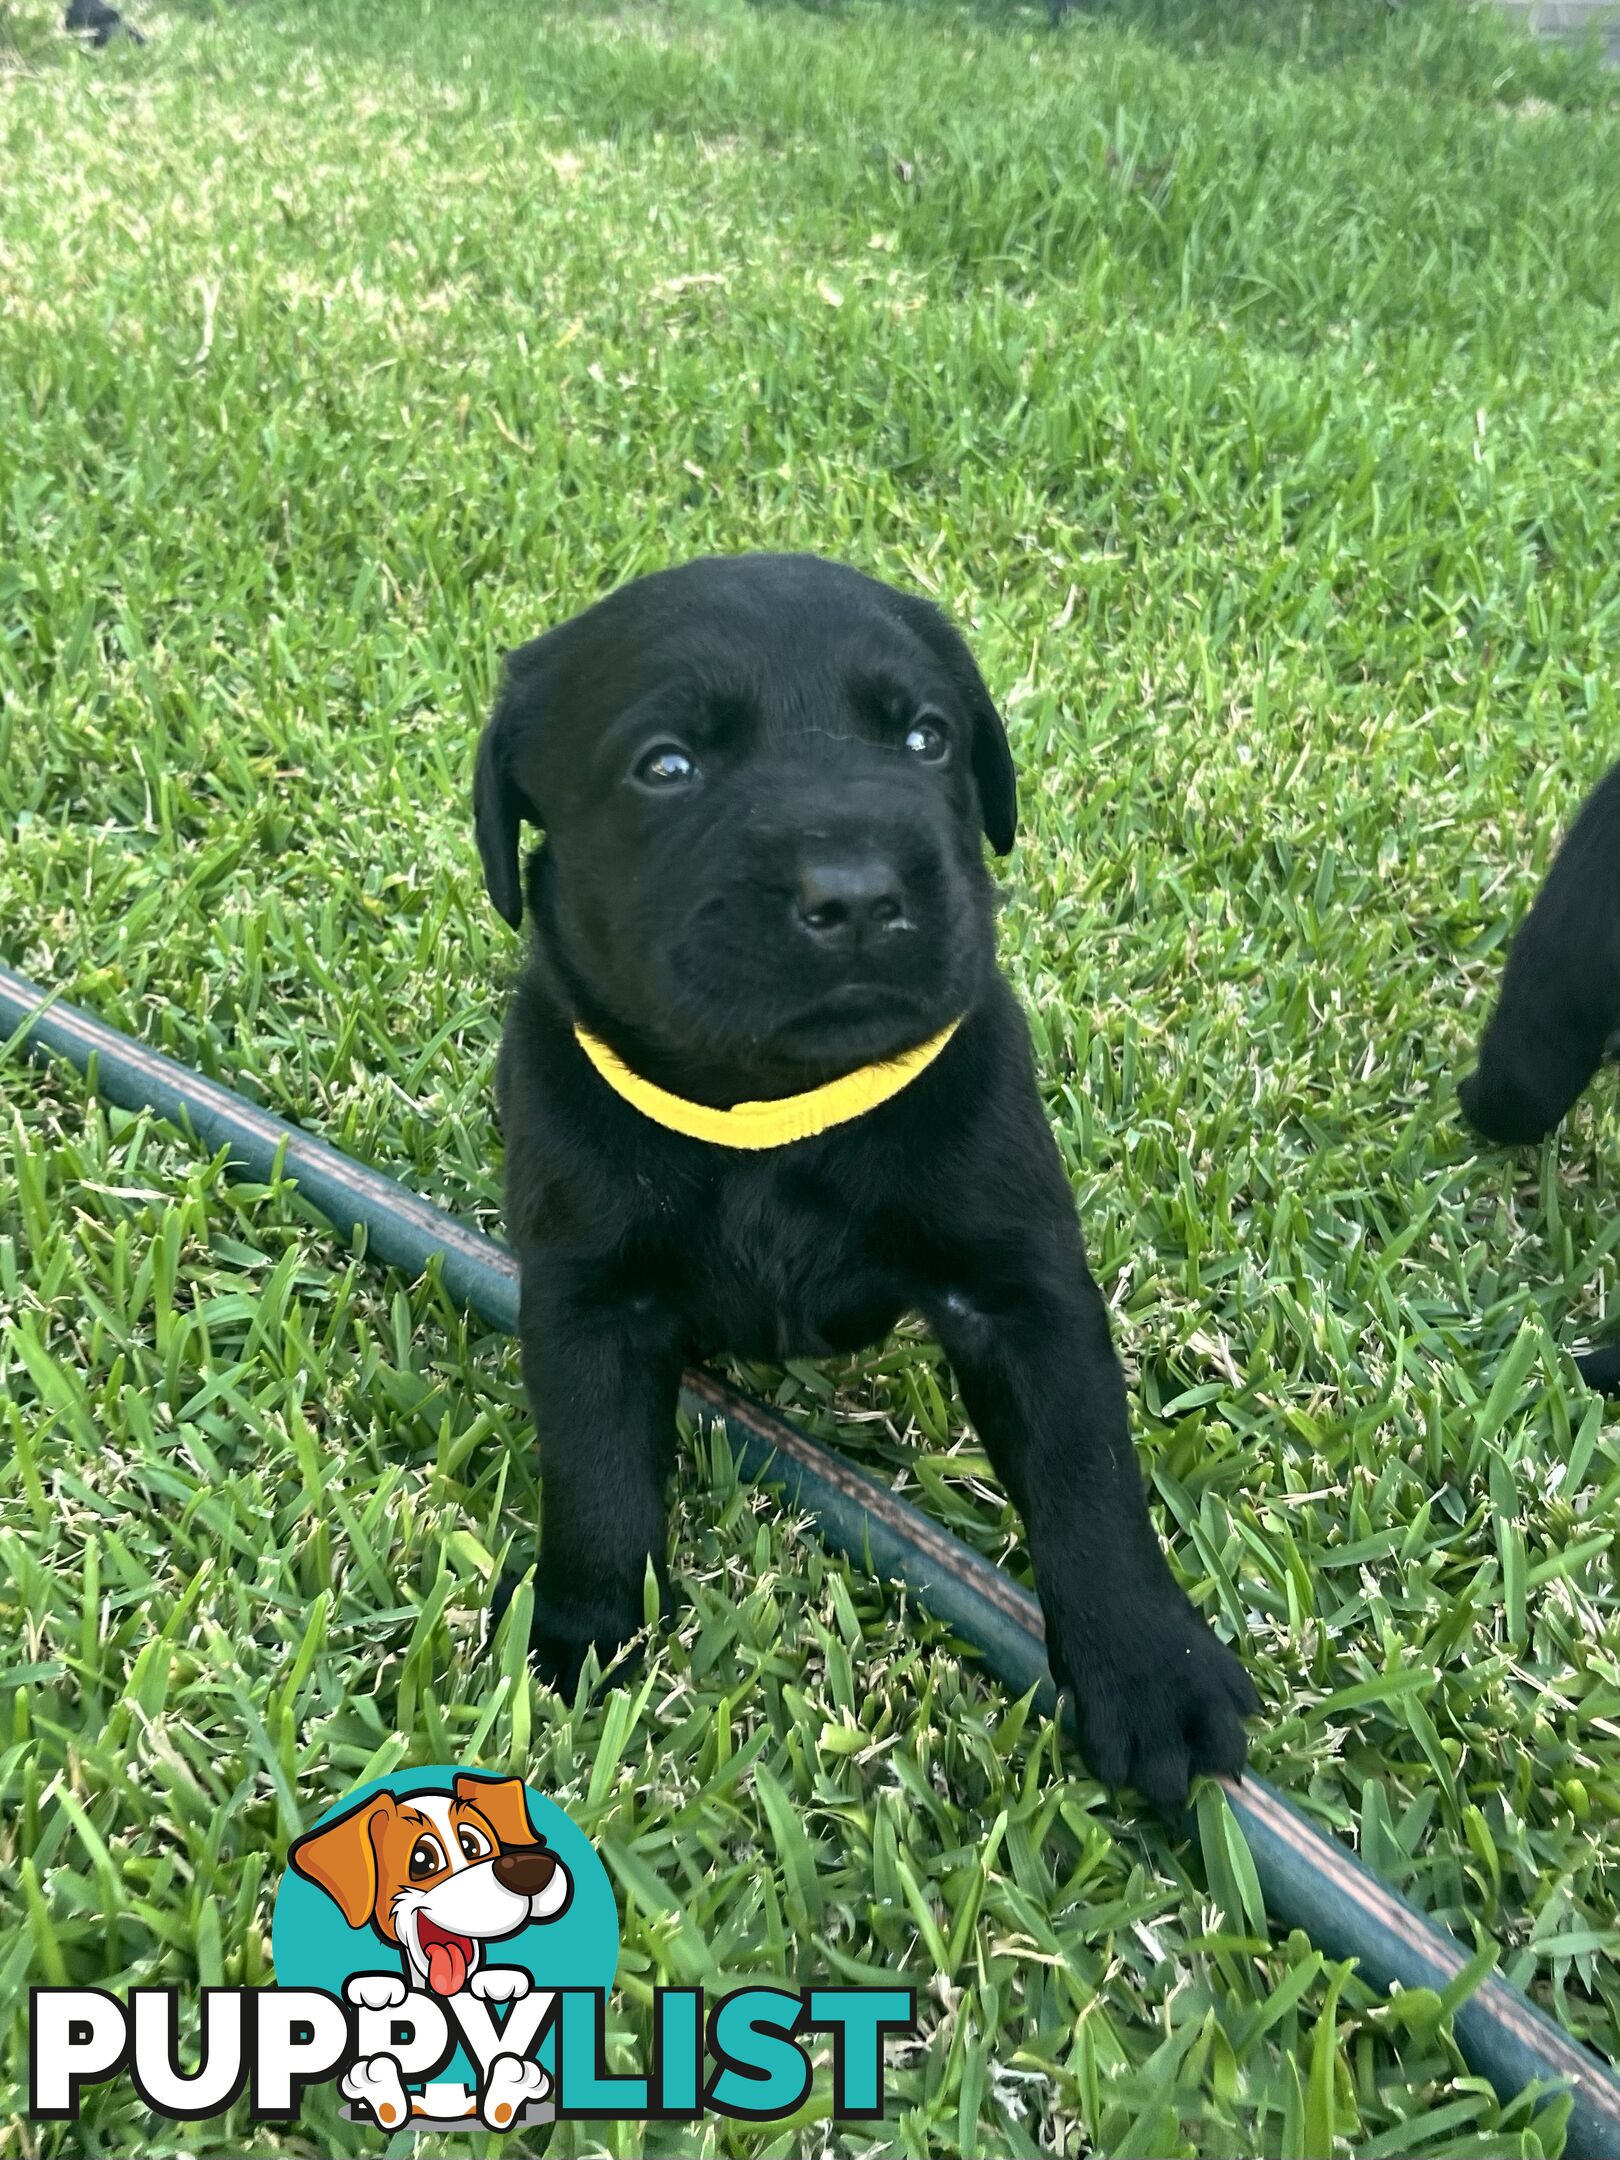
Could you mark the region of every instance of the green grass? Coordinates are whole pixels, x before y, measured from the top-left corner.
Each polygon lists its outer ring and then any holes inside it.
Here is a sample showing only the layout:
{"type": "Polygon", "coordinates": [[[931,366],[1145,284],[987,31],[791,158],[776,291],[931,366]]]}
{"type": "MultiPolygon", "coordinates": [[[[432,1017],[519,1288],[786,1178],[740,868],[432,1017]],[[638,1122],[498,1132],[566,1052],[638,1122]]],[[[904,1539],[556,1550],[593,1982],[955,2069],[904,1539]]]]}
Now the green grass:
{"type": "MultiPolygon", "coordinates": [[[[997,3],[494,5],[492,0],[129,0],[152,42],[87,60],[53,34],[54,0],[0,5],[0,956],[462,1211],[497,1220],[489,1070],[514,946],[482,896],[468,818],[469,761],[499,652],[639,570],[706,549],[807,546],[932,590],[959,612],[1010,715],[1026,821],[1002,880],[1002,950],[1035,1024],[1048,1101],[1132,1375],[1138,1437],[1182,1579],[1243,1650],[1265,1696],[1257,1766],[1587,2039],[1620,2052],[1620,1443],[1560,1352],[1614,1302],[1620,1148],[1609,1081],[1539,1155],[1475,1155],[1451,1100],[1511,929],[1577,800],[1619,750],[1620,86],[1445,0],[1265,8],[1137,0],[1048,33],[1040,13],[997,3]]],[[[1380,2000],[1248,1911],[1213,1817],[1206,1856],[1109,1801],[917,1613],[840,1564],[718,1459],[685,1458],[676,1530],[685,1613],[632,1696],[576,1710],[531,1687],[515,1649],[472,1660],[490,1574],[529,1537],[536,1500],[515,1358],[443,1298],[342,1251],[289,1190],[237,1186],[178,1136],[12,1054],[0,1066],[0,1977],[10,2078],[22,2080],[24,1985],[262,1980],[271,1899],[290,1836],[359,1778],[416,1758],[520,1767],[601,1842],[626,1914],[619,2062],[641,2051],[655,1982],[907,1975],[921,1987],[927,2045],[896,2057],[888,2127],[797,2127],[567,2128],[552,2152],[1493,2155],[1558,2149],[1560,2107],[1497,2108],[1430,1999],[1380,2000]]],[[[910,1337],[856,1366],[748,1376],[1016,1569],[1019,1538],[930,1346],[910,1337]]],[[[110,2089],[80,2125],[0,2131],[0,2152],[325,2154],[364,2146],[322,2100],[302,2128],[161,2129],[110,2089]]]]}

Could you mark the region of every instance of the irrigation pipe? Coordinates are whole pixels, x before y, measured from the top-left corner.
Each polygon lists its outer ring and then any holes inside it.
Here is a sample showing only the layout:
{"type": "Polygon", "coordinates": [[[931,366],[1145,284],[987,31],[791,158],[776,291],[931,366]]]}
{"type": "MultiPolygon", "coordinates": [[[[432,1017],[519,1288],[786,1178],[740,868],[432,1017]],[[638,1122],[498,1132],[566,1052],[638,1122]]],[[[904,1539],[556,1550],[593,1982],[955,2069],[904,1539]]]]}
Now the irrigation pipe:
{"type": "MultiPolygon", "coordinates": [[[[145,1109],[191,1132],[212,1152],[228,1147],[233,1171],[262,1181],[280,1170],[344,1237],[364,1230],[369,1255],[415,1276],[435,1257],[450,1295],[501,1332],[515,1332],[518,1306],[517,1262],[503,1246],[336,1149],[48,993],[0,964],[0,1045],[13,1038],[89,1073],[104,1099],[129,1111],[145,1109]]],[[[906,1583],[925,1607],[981,1653],[989,1669],[1017,1694],[1036,1686],[1045,1709],[1056,1699],[1044,1653],[1042,1617],[1035,1598],[909,1503],[850,1466],[777,1414],[698,1369],[683,1376],[682,1407],[704,1423],[722,1421],[743,1474],[780,1485],[813,1520],[823,1541],[881,1577],[906,1583]]],[[[1329,1958],[1353,1958],[1370,1987],[1445,1990],[1471,1960],[1465,1946],[1414,1908],[1252,1772],[1240,1782],[1220,1780],[1251,1853],[1269,1916],[1304,1931],[1329,1958]]],[[[1533,2081],[1564,2081],[1573,2098],[1564,2151],[1570,2160],[1620,2160],[1620,2080],[1503,1978],[1491,1973],[1453,2012],[1460,2052],[1506,2103],[1533,2081]]]]}

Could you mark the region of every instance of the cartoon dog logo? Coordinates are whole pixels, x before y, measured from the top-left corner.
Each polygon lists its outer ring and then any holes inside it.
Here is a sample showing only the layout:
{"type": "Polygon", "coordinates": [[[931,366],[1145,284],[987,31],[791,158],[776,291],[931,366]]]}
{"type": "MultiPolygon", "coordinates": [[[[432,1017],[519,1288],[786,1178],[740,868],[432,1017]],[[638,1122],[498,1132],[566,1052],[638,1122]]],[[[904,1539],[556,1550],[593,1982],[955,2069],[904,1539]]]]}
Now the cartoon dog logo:
{"type": "MultiPolygon", "coordinates": [[[[450,1790],[382,1791],[293,1842],[290,1866],[333,1898],[351,1929],[367,1925],[400,1955],[402,1974],[356,1973],[344,1986],[351,2001],[377,2012],[403,2005],[412,1991],[447,2001],[470,1994],[479,2004],[516,2004],[531,1993],[532,1979],[522,1966],[489,1962],[485,1948],[565,1913],[574,1891],[569,1871],[531,1826],[521,1780],[456,1773],[450,1790]]],[[[541,2066],[518,2051],[498,2051],[475,2097],[459,2087],[430,2087],[425,2101],[407,2095],[397,2062],[387,2054],[362,2059],[341,2080],[346,2096],[369,2107],[383,2128],[398,2127],[409,2117],[479,2114],[490,2128],[507,2129],[527,2102],[543,2097],[550,2084],[541,2066]]]]}

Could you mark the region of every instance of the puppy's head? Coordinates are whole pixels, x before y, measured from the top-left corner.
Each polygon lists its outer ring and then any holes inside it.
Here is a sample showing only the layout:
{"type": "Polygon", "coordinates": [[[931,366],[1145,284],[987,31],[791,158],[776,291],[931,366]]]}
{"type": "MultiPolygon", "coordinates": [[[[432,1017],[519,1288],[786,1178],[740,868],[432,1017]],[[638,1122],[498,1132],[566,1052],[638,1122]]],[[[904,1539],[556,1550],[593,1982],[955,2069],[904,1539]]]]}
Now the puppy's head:
{"type": "Polygon", "coordinates": [[[935,1031],[967,1006],[994,959],[981,835],[1004,854],[1015,837],[1015,778],[1002,724],[967,647],[937,609],[855,572],[805,555],[706,559],[639,579],[509,657],[500,698],[480,746],[475,787],[477,836],[491,899],[514,927],[522,920],[521,829],[526,821],[546,836],[530,863],[528,894],[547,950],[596,1008],[669,1057],[732,1062],[740,1073],[813,1072],[888,1054],[935,1031]]]}
{"type": "Polygon", "coordinates": [[[459,1774],[450,1793],[381,1793],[295,1841],[288,1851],[291,1866],[333,1898],[351,1929],[369,1924],[382,1939],[401,1948],[414,1983],[453,1996],[483,1959],[483,1943],[560,1916],[572,1898],[572,1881],[564,1865],[531,1828],[520,1780],[459,1774]]]}

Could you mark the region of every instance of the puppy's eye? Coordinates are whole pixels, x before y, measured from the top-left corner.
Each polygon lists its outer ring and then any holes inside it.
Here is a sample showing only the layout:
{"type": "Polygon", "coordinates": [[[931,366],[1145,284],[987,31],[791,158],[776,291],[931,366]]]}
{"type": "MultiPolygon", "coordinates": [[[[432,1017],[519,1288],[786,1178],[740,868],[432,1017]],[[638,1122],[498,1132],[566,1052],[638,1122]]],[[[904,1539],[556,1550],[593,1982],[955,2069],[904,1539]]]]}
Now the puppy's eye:
{"type": "Polygon", "coordinates": [[[488,1855],[492,1849],[487,1839],[477,1829],[470,1826],[463,1826],[458,1833],[460,1848],[465,1858],[470,1861],[477,1861],[488,1855]]]}
{"type": "Polygon", "coordinates": [[[905,737],[905,746],[908,752],[925,762],[941,763],[948,754],[949,744],[943,727],[930,718],[922,717],[915,721],[905,737]]]}
{"type": "Polygon", "coordinates": [[[698,767],[688,753],[677,745],[665,743],[656,746],[643,754],[634,767],[634,777],[642,786],[654,789],[672,789],[688,784],[698,777],[698,767]]]}
{"type": "Polygon", "coordinates": [[[411,1851],[408,1866],[408,1873],[412,1879],[419,1879],[441,1872],[446,1865],[445,1856],[437,1840],[425,1834],[417,1840],[411,1851]]]}

